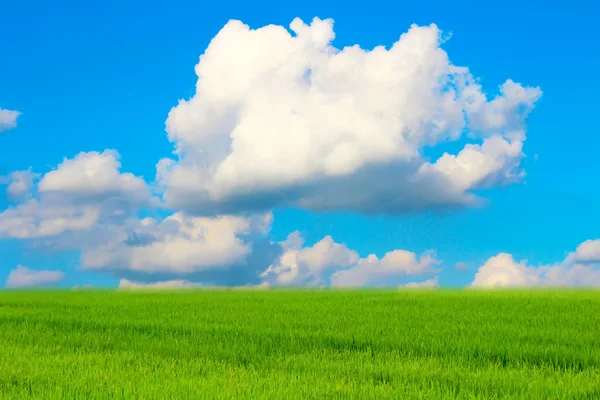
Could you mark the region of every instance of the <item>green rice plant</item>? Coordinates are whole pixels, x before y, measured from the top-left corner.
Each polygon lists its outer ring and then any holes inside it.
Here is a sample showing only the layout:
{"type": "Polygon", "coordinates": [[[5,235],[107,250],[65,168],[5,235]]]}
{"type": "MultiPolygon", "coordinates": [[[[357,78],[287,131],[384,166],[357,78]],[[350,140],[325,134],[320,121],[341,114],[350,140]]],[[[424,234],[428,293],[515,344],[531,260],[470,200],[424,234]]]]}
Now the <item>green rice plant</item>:
{"type": "Polygon", "coordinates": [[[191,290],[183,291],[0,291],[0,398],[13,399],[196,399],[338,399],[600,399],[600,291],[508,291],[436,290],[430,291],[332,290],[191,290]]]}

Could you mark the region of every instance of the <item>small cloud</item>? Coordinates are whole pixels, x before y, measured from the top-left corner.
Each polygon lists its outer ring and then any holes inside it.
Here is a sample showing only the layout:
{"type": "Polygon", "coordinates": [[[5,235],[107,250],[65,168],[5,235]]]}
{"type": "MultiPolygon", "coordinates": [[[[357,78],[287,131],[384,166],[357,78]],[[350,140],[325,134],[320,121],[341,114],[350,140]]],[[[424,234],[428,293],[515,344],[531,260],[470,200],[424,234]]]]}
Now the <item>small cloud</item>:
{"type": "Polygon", "coordinates": [[[410,276],[416,276],[433,273],[437,272],[436,266],[442,262],[435,258],[434,252],[430,250],[425,252],[419,256],[415,253],[410,251],[398,249],[388,252],[380,260],[376,255],[372,254],[365,258],[361,258],[356,265],[351,268],[339,271],[332,275],[331,280],[331,285],[338,287],[348,287],[377,286],[381,285],[390,286],[392,282],[410,276]]]}
{"type": "Polygon", "coordinates": [[[179,280],[208,283],[218,285],[239,285],[260,283],[259,274],[279,257],[280,247],[270,241],[267,234],[270,229],[271,215],[236,216],[192,217],[179,212],[167,217],[161,221],[150,219],[134,222],[130,220],[131,226],[127,229],[116,228],[112,230],[112,236],[102,243],[84,249],[82,256],[82,268],[92,270],[105,271],[131,282],[150,282],[179,280]]]}
{"type": "Polygon", "coordinates": [[[82,290],[94,288],[96,286],[89,284],[86,284],[82,285],[75,285],[70,289],[73,290],[82,290]]]}
{"type": "Polygon", "coordinates": [[[118,289],[172,289],[193,288],[197,288],[202,286],[202,284],[183,280],[175,280],[156,282],[151,283],[131,281],[127,279],[121,279],[119,283],[118,289]]]}
{"type": "Polygon", "coordinates": [[[576,249],[574,256],[575,260],[582,263],[600,263],[600,239],[596,239],[594,240],[587,240],[579,245],[576,249]]]}
{"type": "Polygon", "coordinates": [[[13,201],[24,201],[31,197],[35,180],[39,178],[40,174],[32,172],[30,168],[27,170],[17,171],[13,172],[7,177],[6,182],[8,186],[6,191],[9,198],[13,201]]]}
{"type": "Polygon", "coordinates": [[[469,263],[465,262],[458,262],[455,264],[455,268],[459,271],[463,271],[467,270],[472,267],[471,266],[469,263]]]}
{"type": "Polygon", "coordinates": [[[0,108],[0,132],[15,128],[17,125],[17,119],[21,113],[17,111],[9,110],[0,108]]]}
{"type": "Polygon", "coordinates": [[[418,282],[413,282],[400,286],[400,288],[411,288],[415,289],[422,288],[438,288],[439,286],[439,277],[435,276],[437,277],[435,277],[431,279],[418,282]]]}
{"type": "Polygon", "coordinates": [[[6,288],[21,288],[43,286],[54,284],[60,282],[64,277],[64,273],[60,271],[55,271],[45,270],[37,271],[21,265],[20,265],[9,273],[6,283],[6,288]]]}
{"type": "Polygon", "coordinates": [[[14,171],[9,177],[8,196],[22,200],[19,204],[0,212],[0,237],[27,239],[55,237],[68,232],[88,231],[97,226],[102,222],[117,223],[136,213],[140,208],[151,207],[151,192],[143,179],[130,173],[121,172],[120,155],[112,149],[101,152],[82,152],[71,159],[65,158],[57,167],[43,175],[35,185],[38,175],[29,171],[14,171]]]}

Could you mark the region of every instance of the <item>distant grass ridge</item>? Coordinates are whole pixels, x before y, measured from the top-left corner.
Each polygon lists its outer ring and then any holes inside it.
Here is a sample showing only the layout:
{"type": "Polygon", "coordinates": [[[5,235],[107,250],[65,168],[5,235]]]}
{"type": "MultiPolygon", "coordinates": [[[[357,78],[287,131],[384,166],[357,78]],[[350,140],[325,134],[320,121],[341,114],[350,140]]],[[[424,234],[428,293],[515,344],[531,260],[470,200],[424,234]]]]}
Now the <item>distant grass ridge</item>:
{"type": "Polygon", "coordinates": [[[178,399],[212,398],[279,399],[367,398],[384,399],[600,399],[600,291],[494,291],[416,290],[398,291],[186,290],[182,291],[22,291],[0,291],[0,398],[13,399],[108,399],[115,398],[178,399]]]}

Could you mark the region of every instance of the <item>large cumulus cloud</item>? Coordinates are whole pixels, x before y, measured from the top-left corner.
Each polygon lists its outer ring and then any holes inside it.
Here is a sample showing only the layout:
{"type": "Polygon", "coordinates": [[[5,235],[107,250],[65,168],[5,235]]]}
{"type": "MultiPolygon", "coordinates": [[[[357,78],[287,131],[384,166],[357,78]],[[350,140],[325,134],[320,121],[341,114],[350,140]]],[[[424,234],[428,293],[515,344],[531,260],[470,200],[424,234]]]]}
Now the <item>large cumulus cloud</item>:
{"type": "Polygon", "coordinates": [[[239,21],[229,21],[213,39],[196,66],[196,93],[190,100],[182,100],[169,114],[166,125],[169,138],[176,146],[176,158],[161,159],[157,167],[157,178],[165,189],[165,201],[174,208],[196,213],[255,211],[277,206],[298,206],[315,210],[352,210],[369,213],[397,213],[472,205],[478,202],[471,190],[519,182],[525,173],[520,168],[525,138],[525,118],[541,94],[540,88],[524,87],[510,80],[503,83],[497,96],[489,99],[467,68],[453,65],[441,47],[442,35],[437,26],[413,26],[388,49],[382,46],[369,50],[354,46],[337,49],[330,44],[334,36],[333,21],[315,18],[309,26],[296,18],[290,25],[293,35],[283,27],[272,25],[253,30],[239,21]],[[423,157],[423,149],[447,142],[466,139],[472,140],[457,154],[446,154],[430,162],[423,157]]]}

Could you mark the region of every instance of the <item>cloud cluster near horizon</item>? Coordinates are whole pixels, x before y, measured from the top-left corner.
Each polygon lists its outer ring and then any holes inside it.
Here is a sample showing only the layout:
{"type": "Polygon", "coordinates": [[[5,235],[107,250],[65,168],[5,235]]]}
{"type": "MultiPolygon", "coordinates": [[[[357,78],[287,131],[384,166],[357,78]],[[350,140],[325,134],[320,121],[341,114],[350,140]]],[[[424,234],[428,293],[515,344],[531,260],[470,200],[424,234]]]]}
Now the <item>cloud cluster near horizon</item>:
{"type": "Polygon", "coordinates": [[[553,265],[546,265],[534,267],[527,264],[525,260],[519,262],[515,261],[512,255],[507,253],[502,253],[490,258],[479,268],[471,285],[473,287],[481,287],[485,288],[496,287],[566,287],[570,286],[589,287],[600,287],[600,239],[583,242],[574,252],[570,253],[564,260],[553,265]]]}
{"type": "MultiPolygon", "coordinates": [[[[57,250],[79,251],[81,269],[104,272],[120,279],[120,287],[273,286],[363,286],[438,287],[441,262],[433,249],[420,254],[404,249],[393,249],[383,255],[361,254],[328,236],[308,247],[299,233],[293,231],[283,243],[270,239],[273,207],[298,207],[315,211],[352,211],[367,214],[401,214],[478,206],[482,201],[472,191],[520,183],[526,173],[521,167],[527,119],[542,91],[507,79],[490,98],[467,67],[453,65],[442,48],[443,36],[437,26],[413,26],[388,48],[381,46],[368,50],[355,46],[338,49],[330,44],[334,38],[333,21],[315,18],[309,25],[296,18],[289,28],[271,25],[254,30],[239,21],[229,21],[212,40],[196,66],[197,79],[195,96],[180,103],[167,114],[166,131],[175,148],[174,156],[158,160],[154,182],[122,170],[119,152],[112,150],[82,152],[64,160],[44,175],[30,170],[13,172],[3,179],[11,206],[0,213],[0,237],[24,240],[57,250]],[[423,151],[449,143],[458,141],[463,149],[430,161],[423,151]]],[[[557,266],[533,268],[502,253],[490,259],[478,269],[472,286],[599,285],[600,250],[597,241],[587,241],[557,266]]],[[[9,276],[10,286],[32,286],[60,281],[58,271],[34,271],[20,266],[9,276]]],[[[14,127],[18,113],[0,109],[0,129],[14,127]]]]}

